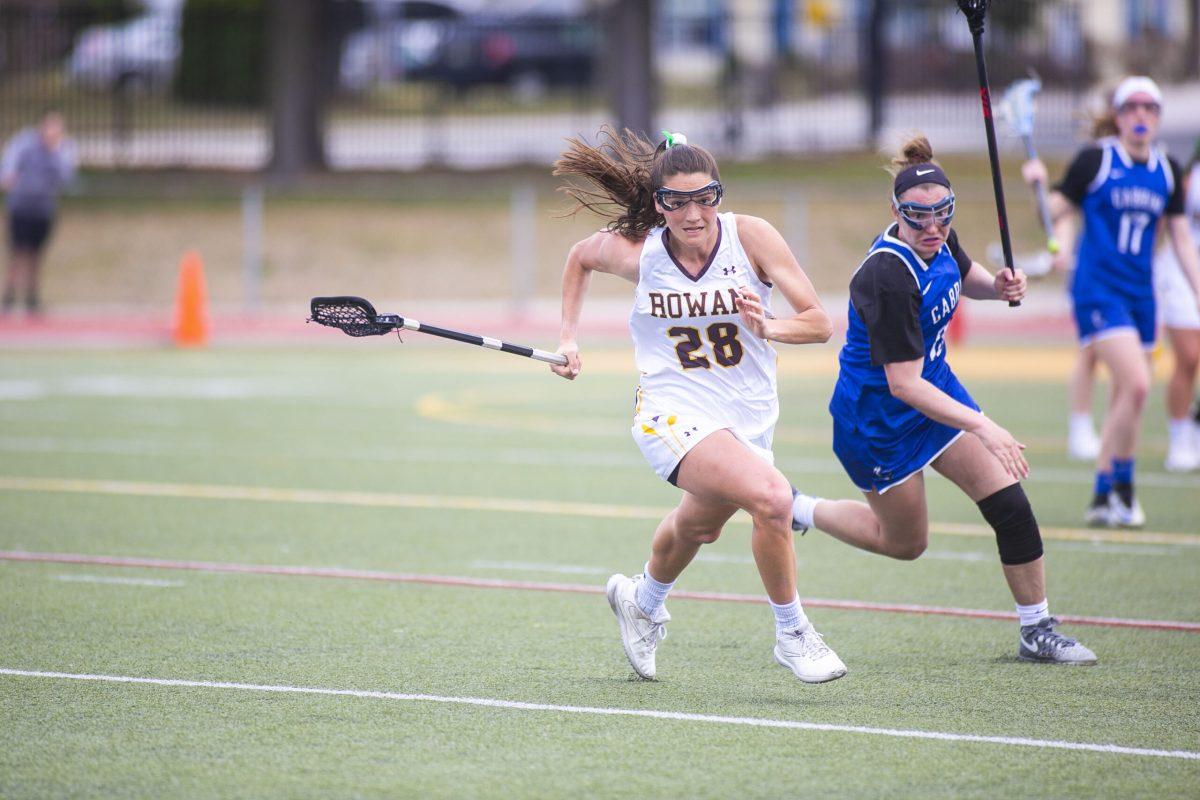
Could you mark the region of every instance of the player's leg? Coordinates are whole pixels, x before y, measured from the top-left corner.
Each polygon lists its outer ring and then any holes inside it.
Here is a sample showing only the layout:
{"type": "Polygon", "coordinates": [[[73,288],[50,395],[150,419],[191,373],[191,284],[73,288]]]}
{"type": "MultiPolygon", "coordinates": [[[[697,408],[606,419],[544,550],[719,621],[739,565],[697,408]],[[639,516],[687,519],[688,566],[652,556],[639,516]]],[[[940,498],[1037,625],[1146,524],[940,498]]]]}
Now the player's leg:
{"type": "Polygon", "coordinates": [[[1190,417],[1190,409],[1196,385],[1197,368],[1200,363],[1200,328],[1166,327],[1174,359],[1174,367],[1166,390],[1166,403],[1168,419],[1168,450],[1164,467],[1169,471],[1188,471],[1200,468],[1200,442],[1196,437],[1196,429],[1190,417]]]}
{"type": "Polygon", "coordinates": [[[29,252],[26,264],[25,303],[26,309],[31,313],[36,313],[41,309],[40,290],[40,268],[42,257],[42,250],[38,248],[29,252]]]}
{"type": "Polygon", "coordinates": [[[1097,464],[1097,485],[1092,507],[1100,503],[1106,482],[1111,488],[1109,496],[1110,524],[1137,526],[1144,524],[1144,517],[1134,493],[1134,459],[1140,436],[1141,420],[1150,387],[1150,372],[1147,353],[1137,333],[1131,329],[1122,329],[1093,343],[1098,358],[1106,367],[1113,383],[1112,401],[1102,429],[1102,448],[1097,464]]]}
{"type": "Polygon", "coordinates": [[[1098,457],[1100,445],[1093,418],[1093,397],[1097,362],[1092,346],[1083,346],[1078,351],[1072,367],[1068,385],[1069,399],[1068,455],[1072,460],[1093,461],[1098,457]]]}
{"type": "Polygon", "coordinates": [[[1000,463],[975,436],[961,436],[932,463],[933,467],[952,481],[979,506],[982,515],[995,532],[1004,576],[1014,598],[1020,626],[1018,656],[1025,660],[1081,665],[1097,663],[1094,653],[1076,641],[1055,631],[1057,621],[1050,614],[1046,591],[1043,547],[1037,522],[1023,488],[1009,476],[1000,463]]]}
{"type": "MultiPolygon", "coordinates": [[[[835,679],[845,674],[846,667],[824,643],[809,621],[799,601],[792,527],[792,493],[790,483],[775,467],[753,452],[728,430],[720,430],[706,437],[689,451],[680,464],[677,479],[678,486],[700,500],[722,509],[734,506],[745,510],[752,517],[751,549],[776,620],[776,660],[806,682],[821,682],[835,679]]],[[[685,517],[676,521],[676,525],[696,525],[685,517]]]]}
{"type": "Polygon", "coordinates": [[[654,534],[650,558],[641,574],[631,578],[621,574],[612,575],[607,584],[606,594],[619,624],[623,647],[634,670],[643,678],[652,679],[656,676],[656,652],[658,644],[666,635],[665,626],[671,619],[665,607],[665,601],[677,578],[696,555],[702,545],[717,540],[724,524],[738,509],[737,505],[698,497],[685,491],[679,505],[660,522],[654,534]]]}
{"type": "Polygon", "coordinates": [[[914,560],[926,550],[928,535],[928,519],[923,474],[918,472],[902,483],[892,487],[882,494],[876,491],[864,492],[865,501],[814,499],[815,505],[811,513],[814,527],[852,546],[874,553],[902,560],[914,560]]]}
{"type": "Polygon", "coordinates": [[[28,254],[25,248],[14,245],[9,248],[8,253],[7,267],[0,305],[5,313],[11,310],[15,304],[18,296],[26,284],[28,254]]]}

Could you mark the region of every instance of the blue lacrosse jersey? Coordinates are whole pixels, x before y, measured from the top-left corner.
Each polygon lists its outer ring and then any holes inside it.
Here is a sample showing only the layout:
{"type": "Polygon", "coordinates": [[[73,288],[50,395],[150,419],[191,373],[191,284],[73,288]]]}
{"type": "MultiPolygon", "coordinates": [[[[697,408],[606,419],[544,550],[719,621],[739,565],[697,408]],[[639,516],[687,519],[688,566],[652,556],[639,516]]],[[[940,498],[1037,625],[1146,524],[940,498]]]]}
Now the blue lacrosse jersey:
{"type": "Polygon", "coordinates": [[[840,373],[828,408],[834,419],[834,450],[855,483],[860,489],[885,491],[926,466],[962,432],[933,420],[891,394],[883,364],[923,358],[922,377],[963,404],[977,410],[977,406],[946,363],[945,331],[955,312],[970,259],[962,253],[953,234],[928,264],[895,235],[894,226],[876,239],[852,280],[846,341],[839,355],[840,373]]]}
{"type": "Polygon", "coordinates": [[[1082,196],[1068,196],[1080,207],[1083,215],[1083,231],[1078,245],[1077,264],[1071,286],[1072,295],[1078,301],[1093,301],[1115,295],[1135,300],[1153,299],[1152,263],[1157,228],[1176,190],[1176,179],[1170,160],[1156,147],[1152,148],[1149,159],[1144,163],[1134,161],[1114,137],[1098,142],[1100,150],[1098,168],[1082,196]]]}

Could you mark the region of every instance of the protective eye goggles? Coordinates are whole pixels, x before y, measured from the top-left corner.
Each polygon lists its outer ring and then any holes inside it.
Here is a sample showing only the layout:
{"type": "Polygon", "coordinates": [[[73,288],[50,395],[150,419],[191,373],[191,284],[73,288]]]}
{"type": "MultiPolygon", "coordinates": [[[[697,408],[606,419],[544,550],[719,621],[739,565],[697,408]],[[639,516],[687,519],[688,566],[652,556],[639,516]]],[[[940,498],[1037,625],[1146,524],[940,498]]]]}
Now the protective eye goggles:
{"type": "Polygon", "coordinates": [[[932,223],[945,227],[950,225],[955,212],[955,195],[952,193],[937,204],[931,205],[921,204],[907,201],[902,203],[894,196],[893,203],[900,217],[913,229],[922,230],[932,223]]]}
{"type": "Polygon", "coordinates": [[[715,180],[698,189],[690,191],[673,190],[665,187],[655,190],[654,195],[659,204],[666,210],[671,211],[682,209],[691,201],[703,206],[712,207],[717,206],[723,197],[723,187],[720,182],[715,180]]]}
{"type": "Polygon", "coordinates": [[[1124,114],[1133,112],[1141,108],[1151,114],[1160,114],[1162,108],[1160,104],[1156,102],[1128,101],[1119,105],[1118,113],[1124,114]]]}

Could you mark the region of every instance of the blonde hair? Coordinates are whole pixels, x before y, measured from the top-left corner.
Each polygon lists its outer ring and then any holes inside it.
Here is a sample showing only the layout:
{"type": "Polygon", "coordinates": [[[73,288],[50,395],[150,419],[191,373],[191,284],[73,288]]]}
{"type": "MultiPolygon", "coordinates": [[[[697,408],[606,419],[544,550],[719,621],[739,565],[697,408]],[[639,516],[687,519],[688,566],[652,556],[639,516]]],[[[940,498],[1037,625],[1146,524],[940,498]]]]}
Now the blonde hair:
{"type": "Polygon", "coordinates": [[[584,178],[584,184],[568,181],[558,190],[575,200],[576,205],[565,213],[571,215],[585,209],[609,219],[606,229],[632,239],[641,239],[650,229],[666,224],[654,203],[654,191],[662,186],[666,178],[680,174],[703,173],[720,180],[715,158],[705,149],[696,145],[678,144],[668,147],[665,141],[656,146],[643,136],[628,129],[618,132],[606,124],[599,131],[600,144],[593,146],[578,138],[568,138],[568,148],[555,162],[552,175],[584,178]]]}
{"type": "Polygon", "coordinates": [[[1092,139],[1098,139],[1111,136],[1117,136],[1119,132],[1116,122],[1117,111],[1112,107],[1115,91],[1115,87],[1104,92],[1102,107],[1091,111],[1088,115],[1089,132],[1092,139]]]}

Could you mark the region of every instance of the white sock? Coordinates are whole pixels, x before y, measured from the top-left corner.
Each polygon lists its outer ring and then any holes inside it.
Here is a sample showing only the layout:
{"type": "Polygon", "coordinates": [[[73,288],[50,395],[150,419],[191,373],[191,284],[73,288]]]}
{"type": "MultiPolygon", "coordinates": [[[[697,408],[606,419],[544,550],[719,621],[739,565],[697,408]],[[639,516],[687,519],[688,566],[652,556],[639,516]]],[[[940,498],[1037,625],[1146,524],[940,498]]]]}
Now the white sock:
{"type": "Polygon", "coordinates": [[[1091,412],[1071,412],[1069,418],[1070,431],[1084,430],[1090,433],[1094,433],[1094,424],[1091,412]]]}
{"type": "Polygon", "coordinates": [[[1188,416],[1180,419],[1169,419],[1168,424],[1169,443],[1173,445],[1186,445],[1190,437],[1192,422],[1188,416]]]}
{"type": "Polygon", "coordinates": [[[810,624],[797,596],[792,602],[782,605],[778,605],[768,599],[775,617],[777,635],[807,628],[810,624]]]}
{"type": "Polygon", "coordinates": [[[1048,600],[1043,599],[1039,604],[1027,605],[1016,604],[1016,609],[1019,616],[1019,623],[1022,627],[1034,625],[1043,619],[1049,616],[1048,600]]]}
{"type": "Polygon", "coordinates": [[[658,610],[664,605],[666,597],[674,585],[674,582],[668,583],[659,582],[650,575],[648,561],[644,568],[642,580],[637,582],[636,593],[636,600],[638,607],[648,616],[653,617],[658,610]]]}
{"type": "Polygon", "coordinates": [[[815,510],[816,506],[823,498],[809,496],[803,493],[797,493],[794,498],[792,508],[793,516],[793,520],[805,528],[810,528],[815,527],[814,518],[815,510]]]}

